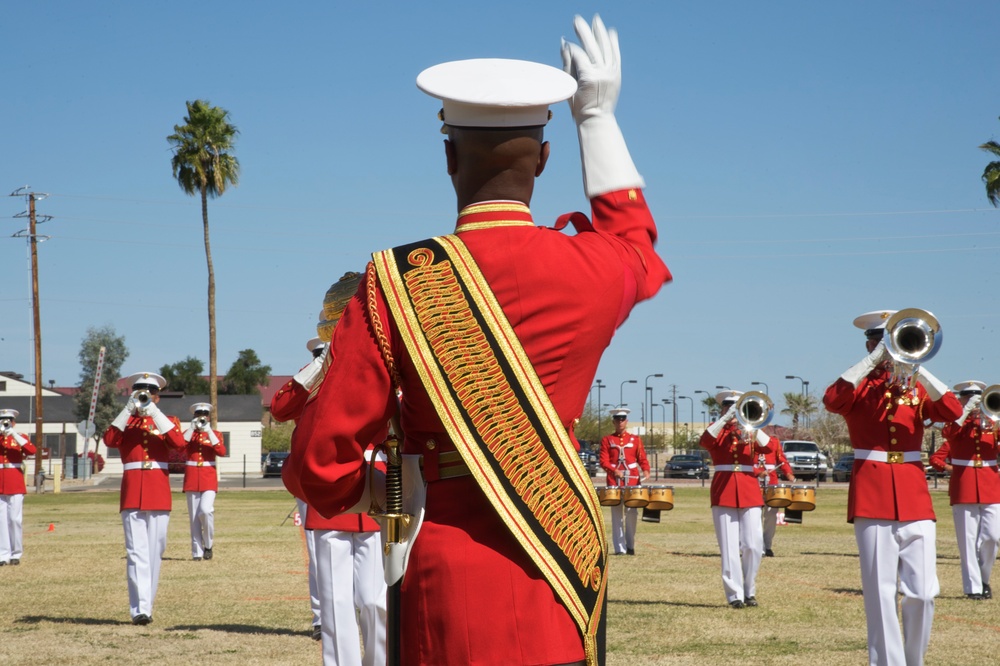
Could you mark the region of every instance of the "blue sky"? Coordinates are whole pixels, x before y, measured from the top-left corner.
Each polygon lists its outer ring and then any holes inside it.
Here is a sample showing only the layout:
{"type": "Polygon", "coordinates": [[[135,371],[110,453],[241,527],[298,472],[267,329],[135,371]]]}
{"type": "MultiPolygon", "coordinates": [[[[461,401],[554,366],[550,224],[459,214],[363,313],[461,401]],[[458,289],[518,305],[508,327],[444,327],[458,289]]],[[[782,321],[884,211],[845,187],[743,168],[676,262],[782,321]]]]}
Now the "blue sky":
{"type": "MultiPolygon", "coordinates": [[[[208,363],[205,268],[198,200],[184,195],[171,176],[168,136],[185,115],[184,101],[202,98],[227,109],[240,131],[241,184],[209,205],[218,294],[219,367],[224,372],[242,349],[253,348],[276,374],[293,373],[309,358],[303,343],[312,336],[325,289],[346,270],[361,270],[374,250],[453,229],[454,199],[444,168],[436,102],[416,90],[414,79],[423,68],[447,60],[475,57],[516,57],[559,65],[559,37],[572,37],[572,15],[598,12],[621,33],[624,80],[618,115],[661,231],[659,247],[676,279],[627,321],[602,361],[603,402],[617,402],[624,379],[623,399],[637,409],[647,374],[658,402],[675,383],[680,394],[765,381],[772,395],[799,390],[798,374],[818,392],[863,355],[863,337],[850,323],[861,311],[922,306],[941,318],[946,340],[929,368],[948,384],[971,378],[999,382],[997,289],[1000,212],[988,205],[980,176],[990,157],[977,146],[1000,135],[1000,88],[994,59],[996,2],[653,2],[359,3],[299,2],[282,4],[208,1],[193,11],[141,2],[24,2],[6,8],[0,31],[5,93],[0,99],[0,195],[24,185],[51,195],[37,209],[54,217],[39,230],[52,238],[39,246],[44,380],[73,386],[81,373],[77,355],[87,327],[112,324],[132,352],[123,372],[154,369],[192,355],[208,363]]],[[[32,376],[30,285],[26,243],[9,236],[22,227],[23,199],[0,197],[0,368],[32,376]]],[[[567,210],[589,210],[582,192],[576,136],[568,109],[560,104],[546,133],[554,152],[531,207],[543,225],[567,210]]],[[[681,401],[679,419],[688,420],[688,402],[681,401]]]]}

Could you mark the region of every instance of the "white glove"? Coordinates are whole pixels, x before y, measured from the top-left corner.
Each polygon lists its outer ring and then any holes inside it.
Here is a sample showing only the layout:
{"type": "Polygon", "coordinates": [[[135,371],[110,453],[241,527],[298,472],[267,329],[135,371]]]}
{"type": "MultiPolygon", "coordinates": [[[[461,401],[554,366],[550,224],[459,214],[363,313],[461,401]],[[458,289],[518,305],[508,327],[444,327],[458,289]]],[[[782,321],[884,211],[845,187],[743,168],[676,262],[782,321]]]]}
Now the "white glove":
{"type": "Polygon", "coordinates": [[[720,432],[727,423],[735,418],[736,414],[736,405],[734,403],[725,414],[709,426],[707,430],[714,438],[718,438],[720,432]]]}
{"type": "Polygon", "coordinates": [[[958,425],[963,425],[965,421],[972,411],[974,411],[981,403],[981,395],[973,395],[968,401],[965,406],[962,415],[954,422],[958,425]]]}
{"type": "Polygon", "coordinates": [[[767,447],[770,440],[769,436],[761,430],[758,429],[756,433],[756,439],[758,443],[761,447],[767,447]]]}
{"type": "Polygon", "coordinates": [[[386,535],[384,525],[382,535],[385,551],[384,568],[384,578],[387,585],[392,585],[403,579],[408,563],[409,556],[421,527],[424,516],[426,500],[426,485],[420,467],[420,455],[402,455],[403,504],[403,512],[411,516],[410,522],[403,529],[400,543],[389,544],[385,540],[386,535]]]}
{"type": "Polygon", "coordinates": [[[935,377],[924,367],[917,368],[917,380],[925,389],[930,397],[935,401],[940,400],[943,396],[949,390],[947,386],[935,377]]]}
{"type": "Polygon", "coordinates": [[[135,406],[134,401],[130,398],[125,407],[114,420],[111,425],[121,431],[124,431],[130,418],[134,411],[135,406]]]}
{"type": "Polygon", "coordinates": [[[175,427],[173,422],[160,410],[156,404],[151,401],[145,409],[145,414],[151,417],[159,432],[162,435],[168,432],[175,427]]]}
{"type": "Polygon", "coordinates": [[[325,348],[323,354],[316,358],[294,376],[293,380],[308,390],[311,390],[322,376],[321,372],[326,352],[325,348]]]}
{"type": "Polygon", "coordinates": [[[585,192],[588,198],[616,190],[644,187],[645,183],[635,167],[614,114],[621,86],[620,52],[617,31],[606,29],[599,16],[595,15],[592,28],[581,16],[574,17],[574,27],[581,45],[562,41],[561,52],[565,71],[577,80],[579,87],[569,103],[578,130],[585,192]]]}
{"type": "Polygon", "coordinates": [[[196,427],[192,424],[192,426],[184,431],[182,436],[186,442],[190,442],[196,427]]]}
{"type": "Polygon", "coordinates": [[[213,446],[218,444],[219,440],[212,429],[206,426],[208,433],[209,441],[213,446]]]}
{"type": "Polygon", "coordinates": [[[866,377],[888,354],[885,345],[884,340],[881,340],[872,352],[858,363],[843,373],[840,378],[851,383],[857,389],[862,379],[866,377]]]}
{"type": "Polygon", "coordinates": [[[15,431],[11,431],[10,434],[17,443],[22,446],[28,443],[30,441],[25,437],[15,431]]]}

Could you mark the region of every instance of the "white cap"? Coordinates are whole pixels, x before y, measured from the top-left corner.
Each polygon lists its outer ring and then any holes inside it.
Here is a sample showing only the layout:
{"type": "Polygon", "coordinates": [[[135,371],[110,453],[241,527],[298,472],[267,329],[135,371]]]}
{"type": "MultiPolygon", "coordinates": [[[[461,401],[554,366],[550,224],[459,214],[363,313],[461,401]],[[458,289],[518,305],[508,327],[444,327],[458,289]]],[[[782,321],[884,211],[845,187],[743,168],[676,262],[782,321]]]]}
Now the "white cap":
{"type": "Polygon", "coordinates": [[[853,322],[854,326],[865,331],[880,329],[884,329],[887,321],[891,316],[897,312],[896,310],[879,310],[862,314],[855,318],[853,322]]]}
{"type": "Polygon", "coordinates": [[[326,346],[327,342],[323,341],[320,337],[314,337],[307,342],[306,347],[309,352],[312,352],[318,349],[322,350],[326,346]]]}
{"type": "Polygon", "coordinates": [[[611,411],[611,417],[623,416],[627,418],[630,413],[630,409],[625,407],[620,407],[611,411]]]}
{"type": "Polygon", "coordinates": [[[0,409],[0,419],[11,419],[16,421],[19,415],[19,411],[14,409],[0,409]]]}
{"type": "Polygon", "coordinates": [[[716,394],[715,399],[720,406],[727,402],[735,402],[739,397],[743,395],[743,391],[725,390],[716,394]]]}
{"type": "Polygon", "coordinates": [[[189,409],[191,414],[195,414],[198,412],[211,412],[213,408],[212,403],[200,402],[192,405],[189,409]]]}
{"type": "Polygon", "coordinates": [[[960,394],[964,393],[975,394],[973,393],[981,394],[986,387],[984,382],[972,380],[956,383],[953,388],[953,392],[960,394]]]}
{"type": "Polygon", "coordinates": [[[447,126],[477,128],[511,128],[544,126],[550,118],[549,105],[566,100],[576,92],[577,84],[574,78],[560,69],[547,65],[528,61],[505,59],[471,59],[443,63],[426,69],[418,75],[416,83],[419,89],[431,96],[441,100],[443,105],[441,119],[447,126]]]}
{"type": "Polygon", "coordinates": [[[158,374],[146,372],[141,372],[132,375],[127,378],[128,384],[134,389],[138,386],[148,386],[157,388],[159,390],[164,388],[166,384],[166,380],[158,374]]]}

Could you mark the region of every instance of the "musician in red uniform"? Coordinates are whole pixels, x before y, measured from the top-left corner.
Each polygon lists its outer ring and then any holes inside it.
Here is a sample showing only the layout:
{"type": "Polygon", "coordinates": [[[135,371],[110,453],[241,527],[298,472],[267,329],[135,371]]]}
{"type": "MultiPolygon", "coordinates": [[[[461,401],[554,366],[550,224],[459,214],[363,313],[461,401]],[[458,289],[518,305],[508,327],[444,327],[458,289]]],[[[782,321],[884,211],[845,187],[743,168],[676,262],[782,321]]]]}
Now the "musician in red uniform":
{"type": "Polygon", "coordinates": [[[996,423],[984,415],[980,405],[985,383],[977,381],[965,381],[953,387],[965,409],[959,419],[943,428],[944,443],[930,458],[930,464],[939,470],[950,472],[949,492],[962,570],[963,591],[972,600],[992,599],[989,581],[1000,543],[1000,476],[997,465],[998,449],[998,433],[996,423]]]}
{"type": "Polygon", "coordinates": [[[909,391],[905,382],[898,381],[883,339],[886,323],[895,311],[868,312],[854,319],[854,325],[865,331],[868,356],[847,371],[826,390],[823,401],[827,410],[845,417],[855,457],[849,489],[848,522],[853,523],[858,546],[867,626],[869,659],[872,664],[922,664],[930,636],[935,596],[940,592],[936,571],[936,523],[920,454],[925,420],[950,423],[961,415],[961,406],[946,386],[920,365],[909,391]],[[897,590],[902,593],[902,633],[897,618],[897,590]]]}
{"type": "Polygon", "coordinates": [[[10,565],[18,565],[23,554],[23,501],[26,490],[24,478],[24,468],[26,457],[36,453],[36,447],[29,439],[14,430],[19,412],[13,409],[1,409],[0,414],[0,566],[10,565]]]}
{"type": "MultiPolygon", "coordinates": [[[[784,479],[794,483],[796,479],[780,443],[767,453],[760,454],[759,463],[755,471],[766,487],[779,484],[779,473],[784,479]]],[[[763,541],[765,557],[774,557],[772,546],[779,515],[784,513],[782,508],[764,505],[763,510],[763,541]]]]}
{"type": "Polygon", "coordinates": [[[745,431],[736,418],[737,402],[742,393],[738,391],[724,391],[716,395],[722,416],[708,427],[701,437],[700,445],[708,451],[712,459],[714,470],[710,492],[713,520],[721,555],[722,582],[727,601],[732,608],[757,607],[756,578],[763,554],[762,514],[763,498],[754,468],[761,454],[767,454],[779,446],[777,439],[769,437],[760,430],[745,431]]]}
{"type": "Polygon", "coordinates": [[[187,444],[182,435],[178,419],[173,416],[168,417],[158,408],[159,392],[167,382],[156,373],[138,373],[127,378],[133,390],[124,408],[103,435],[103,440],[109,449],[119,449],[123,467],[120,497],[120,511],[124,528],[130,610],[133,624],[146,625],[152,621],[152,609],[157,590],[161,559],[166,547],[166,539],[172,500],[168,474],[168,448],[184,449],[187,444]]]}
{"type": "MultiPolygon", "coordinates": [[[[538,377],[540,406],[552,405],[563,437],[582,412],[603,350],[635,304],[654,295],[670,274],[654,250],[655,226],[641,192],[643,182],[632,162],[613,114],[620,81],[617,36],[595,18],[593,29],[577,16],[576,28],[584,47],[564,45],[564,65],[581,83],[570,105],[578,124],[587,192],[591,200],[593,226],[579,214],[572,219],[579,232],[573,236],[535,225],[528,207],[536,178],[543,171],[550,147],[541,140],[549,105],[574,93],[558,70],[520,61],[470,61],[442,65],[421,74],[417,85],[444,102],[446,165],[456,191],[459,215],[455,234],[483,277],[477,288],[487,290],[525,353],[520,359],[538,377]]],[[[373,266],[333,333],[332,350],[321,387],[300,418],[293,443],[294,494],[306,497],[322,514],[331,515],[354,508],[366,490],[365,450],[397,408],[396,388],[402,388],[401,414],[404,454],[422,454],[427,503],[421,529],[413,544],[402,586],[402,657],[404,664],[564,664],[592,657],[598,640],[580,630],[576,615],[564,604],[517,539],[465,463],[438,412],[449,408],[440,392],[430,394],[404,341],[415,334],[389,310],[390,286],[398,282],[377,278],[379,267],[373,266]]],[[[480,357],[467,360],[469,370],[486,369],[480,357]]],[[[463,453],[480,442],[477,437],[460,442],[463,453]]],[[[585,475],[567,467],[573,482],[585,475]]],[[[489,392],[492,379],[477,390],[489,392]]]]}
{"type": "Polygon", "coordinates": [[[210,417],[213,406],[209,403],[196,403],[189,408],[193,416],[190,427],[182,434],[187,443],[183,490],[186,495],[190,524],[192,559],[196,561],[213,559],[214,531],[214,502],[218,489],[217,456],[226,456],[226,448],[221,433],[210,428],[210,417]]]}
{"type": "MultiPolygon", "coordinates": [[[[649,478],[650,467],[641,438],[627,431],[629,408],[619,408],[611,412],[615,430],[614,434],[604,436],[601,441],[599,459],[601,467],[607,471],[607,486],[637,486],[649,478]]],[[[626,507],[623,502],[610,507],[612,519],[612,541],[615,555],[623,554],[634,555],[635,536],[637,523],[638,509],[634,507],[626,507]]]]}

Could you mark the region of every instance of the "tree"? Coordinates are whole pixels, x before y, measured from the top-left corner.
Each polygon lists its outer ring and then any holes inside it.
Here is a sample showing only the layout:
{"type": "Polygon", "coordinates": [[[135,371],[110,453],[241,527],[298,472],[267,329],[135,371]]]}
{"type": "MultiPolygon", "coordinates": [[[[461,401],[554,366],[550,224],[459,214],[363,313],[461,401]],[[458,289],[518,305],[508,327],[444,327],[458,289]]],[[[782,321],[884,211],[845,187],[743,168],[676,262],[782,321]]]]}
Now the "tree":
{"type": "Polygon", "coordinates": [[[79,390],[75,397],[75,416],[82,420],[88,419],[95,381],[98,359],[101,347],[105,347],[105,353],[97,404],[94,418],[96,435],[100,436],[122,409],[118,401],[117,381],[120,375],[121,368],[129,355],[124,336],[118,336],[112,326],[107,325],[101,328],[89,328],[82,342],[78,357],[81,365],[79,390]]]}
{"type": "MultiPolygon", "coordinates": [[[[986,187],[986,193],[989,201],[995,207],[1000,206],[1000,161],[992,161],[986,167],[982,175],[982,179],[986,187]]],[[[986,151],[999,158],[1000,158],[1000,143],[991,140],[979,146],[982,150],[986,151]]]]}
{"type": "Polygon", "coordinates": [[[202,375],[205,366],[199,359],[189,356],[183,360],[170,365],[165,365],[160,368],[159,373],[166,381],[166,390],[192,395],[201,395],[209,392],[209,383],[202,375]]]}
{"type": "MultiPolygon", "coordinates": [[[[188,115],[184,119],[184,125],[174,125],[174,133],[166,138],[175,151],[171,162],[173,174],[181,188],[188,196],[200,193],[204,241],[208,273],[209,367],[209,397],[212,404],[217,404],[218,388],[215,305],[215,280],[211,251],[207,199],[221,196],[229,185],[238,186],[240,167],[238,159],[232,154],[239,131],[229,120],[229,112],[219,107],[214,107],[206,100],[186,101],[188,115]]],[[[212,427],[217,428],[217,412],[212,410],[212,427]]]]}
{"type": "Polygon", "coordinates": [[[237,395],[260,394],[259,387],[267,384],[271,373],[271,367],[267,365],[262,365],[255,351],[251,349],[239,351],[239,357],[232,365],[224,378],[223,389],[224,394],[231,395],[237,395]]]}
{"type": "Polygon", "coordinates": [[[792,429],[797,431],[799,427],[800,417],[807,417],[817,412],[816,400],[813,396],[809,396],[794,392],[785,392],[783,396],[787,406],[781,410],[781,414],[792,416],[792,429]]]}
{"type": "Polygon", "coordinates": [[[715,420],[720,415],[719,412],[720,407],[714,396],[707,396],[700,401],[702,405],[708,413],[710,420],[715,420]]]}

